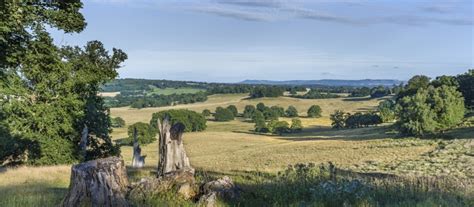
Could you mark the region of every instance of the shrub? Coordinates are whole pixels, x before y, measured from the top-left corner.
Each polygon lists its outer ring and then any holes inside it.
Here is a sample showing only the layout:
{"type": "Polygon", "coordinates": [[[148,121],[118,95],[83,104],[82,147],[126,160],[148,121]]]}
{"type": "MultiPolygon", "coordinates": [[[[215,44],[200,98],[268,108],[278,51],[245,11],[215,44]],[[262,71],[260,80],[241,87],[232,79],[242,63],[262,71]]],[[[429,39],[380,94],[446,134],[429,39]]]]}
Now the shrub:
{"type": "Polygon", "coordinates": [[[307,114],[309,118],[310,117],[315,118],[321,117],[321,115],[322,111],[320,106],[318,105],[312,105],[308,110],[307,114]]]}
{"type": "Polygon", "coordinates": [[[216,121],[229,121],[234,120],[234,113],[230,110],[226,108],[218,107],[217,107],[215,112],[214,117],[216,121]]]}
{"type": "Polygon", "coordinates": [[[171,109],[173,110],[168,110],[159,112],[152,115],[152,119],[150,120],[150,124],[153,128],[157,128],[157,124],[158,118],[162,120],[166,116],[170,117],[171,124],[180,123],[184,124],[185,128],[185,132],[201,131],[205,130],[207,126],[206,125],[207,120],[205,118],[202,114],[192,111],[184,109],[171,109]]]}
{"type": "Polygon", "coordinates": [[[287,117],[296,117],[298,116],[298,112],[296,108],[293,106],[289,106],[285,112],[287,117]]]}
{"type": "Polygon", "coordinates": [[[291,128],[290,126],[291,132],[301,132],[303,128],[301,120],[297,118],[293,118],[295,119],[292,119],[291,128]]]}
{"type": "Polygon", "coordinates": [[[138,130],[137,131],[137,137],[139,144],[144,145],[146,145],[156,141],[156,130],[148,124],[146,123],[140,122],[136,122],[138,123],[133,124],[128,127],[128,142],[133,144],[134,134],[134,129],[138,130]]]}
{"type": "Polygon", "coordinates": [[[253,116],[256,111],[256,107],[252,105],[246,105],[243,113],[243,117],[248,119],[253,117],[253,116]]]}
{"type": "Polygon", "coordinates": [[[229,110],[233,113],[234,117],[238,116],[238,110],[236,106],[234,105],[230,105],[226,108],[229,110]]]}
{"type": "Polygon", "coordinates": [[[114,117],[116,118],[111,118],[111,126],[115,128],[125,127],[124,126],[126,125],[125,120],[120,117],[114,117]]]}
{"type": "Polygon", "coordinates": [[[395,120],[395,102],[392,100],[387,100],[380,102],[377,108],[377,110],[383,122],[390,122],[394,120],[395,120]]]}

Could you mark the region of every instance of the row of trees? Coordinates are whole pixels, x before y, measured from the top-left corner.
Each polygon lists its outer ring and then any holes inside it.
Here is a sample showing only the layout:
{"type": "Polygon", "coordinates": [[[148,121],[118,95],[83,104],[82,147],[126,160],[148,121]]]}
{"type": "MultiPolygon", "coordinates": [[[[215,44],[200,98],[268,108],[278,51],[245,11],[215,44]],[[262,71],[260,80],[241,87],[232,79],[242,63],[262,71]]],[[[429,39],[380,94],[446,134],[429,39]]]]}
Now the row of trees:
{"type": "Polygon", "coordinates": [[[350,97],[365,97],[369,96],[372,98],[378,98],[386,96],[394,93],[398,93],[398,92],[402,86],[395,86],[390,88],[390,87],[379,86],[377,87],[370,88],[368,87],[363,87],[354,89],[350,94],[350,97]]]}
{"type": "Polygon", "coordinates": [[[274,120],[270,120],[269,122],[265,121],[264,117],[256,114],[253,120],[255,123],[255,132],[264,133],[268,133],[277,134],[281,135],[287,133],[294,133],[301,132],[303,128],[302,124],[300,119],[296,118],[292,119],[291,126],[288,122],[284,121],[274,120]]]}
{"type": "Polygon", "coordinates": [[[282,96],[285,91],[286,90],[282,87],[276,86],[257,86],[251,90],[250,95],[251,98],[271,97],[277,97],[282,96]]]}
{"type": "Polygon", "coordinates": [[[337,129],[346,128],[356,128],[367,127],[373,125],[377,125],[383,123],[382,119],[378,114],[374,113],[364,113],[358,112],[354,114],[346,113],[344,111],[340,110],[336,110],[333,114],[329,115],[332,122],[332,127],[337,129]]]}
{"type": "Polygon", "coordinates": [[[315,90],[310,90],[310,91],[303,95],[293,95],[292,97],[298,98],[309,99],[323,99],[334,98],[338,98],[342,96],[332,93],[322,92],[315,90]]]}
{"type": "Polygon", "coordinates": [[[130,106],[133,108],[139,108],[168,106],[178,104],[189,104],[199,102],[203,102],[207,100],[207,92],[199,92],[197,93],[174,94],[166,95],[157,95],[159,94],[151,95],[138,95],[134,94],[128,95],[120,94],[114,97],[107,97],[105,98],[107,106],[112,107],[117,107],[130,106]]]}

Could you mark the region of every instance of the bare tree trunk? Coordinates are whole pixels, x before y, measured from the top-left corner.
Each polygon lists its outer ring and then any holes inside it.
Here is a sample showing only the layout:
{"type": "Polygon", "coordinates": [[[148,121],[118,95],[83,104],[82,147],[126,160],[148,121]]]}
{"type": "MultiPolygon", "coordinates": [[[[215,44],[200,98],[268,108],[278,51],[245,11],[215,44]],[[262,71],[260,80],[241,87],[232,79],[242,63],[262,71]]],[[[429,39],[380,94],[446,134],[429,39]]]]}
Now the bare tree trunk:
{"type": "Polygon", "coordinates": [[[88,134],[88,129],[87,125],[84,124],[84,126],[83,130],[81,134],[80,147],[81,151],[82,159],[83,160],[85,161],[87,157],[87,144],[88,134]]]}
{"type": "Polygon", "coordinates": [[[159,138],[159,152],[158,175],[159,177],[164,176],[170,173],[179,172],[190,172],[194,175],[194,170],[191,166],[188,158],[186,154],[182,140],[182,136],[184,132],[185,126],[181,123],[177,123],[172,126],[169,120],[169,117],[165,117],[163,121],[159,120],[158,119],[159,138]]]}
{"type": "Polygon", "coordinates": [[[70,185],[69,190],[66,196],[63,200],[61,206],[67,207],[86,206],[129,206],[125,198],[128,185],[129,185],[127,177],[125,165],[122,159],[118,157],[110,157],[108,158],[94,160],[78,164],[72,167],[70,185]]]}
{"type": "Polygon", "coordinates": [[[144,165],[145,160],[145,156],[141,156],[141,149],[139,145],[138,138],[137,130],[135,126],[133,133],[134,138],[133,143],[133,152],[132,163],[132,167],[137,168],[142,168],[144,165]]]}

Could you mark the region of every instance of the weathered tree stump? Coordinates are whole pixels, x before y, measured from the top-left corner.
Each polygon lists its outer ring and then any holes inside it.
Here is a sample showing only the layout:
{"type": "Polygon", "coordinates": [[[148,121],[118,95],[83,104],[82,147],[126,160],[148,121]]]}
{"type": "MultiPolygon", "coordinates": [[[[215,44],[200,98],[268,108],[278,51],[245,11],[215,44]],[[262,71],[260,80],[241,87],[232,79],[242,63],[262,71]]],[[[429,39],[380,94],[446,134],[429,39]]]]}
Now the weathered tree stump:
{"type": "Polygon", "coordinates": [[[178,123],[171,125],[169,117],[165,117],[163,121],[159,120],[158,119],[159,138],[159,160],[157,172],[158,177],[166,176],[166,174],[178,172],[190,172],[194,175],[194,170],[191,166],[188,158],[186,154],[182,140],[182,136],[186,127],[182,123],[178,123]]]}
{"type": "Polygon", "coordinates": [[[128,203],[125,198],[129,185],[127,177],[126,170],[123,160],[118,157],[110,157],[108,158],[94,160],[78,164],[72,167],[70,185],[69,190],[66,196],[63,200],[61,206],[67,207],[76,206],[128,206],[128,203]]]}
{"type": "Polygon", "coordinates": [[[144,166],[145,162],[145,157],[147,156],[141,156],[141,149],[139,145],[138,138],[137,130],[135,126],[133,136],[134,136],[133,145],[133,152],[132,163],[132,167],[137,168],[141,168],[144,166]]]}

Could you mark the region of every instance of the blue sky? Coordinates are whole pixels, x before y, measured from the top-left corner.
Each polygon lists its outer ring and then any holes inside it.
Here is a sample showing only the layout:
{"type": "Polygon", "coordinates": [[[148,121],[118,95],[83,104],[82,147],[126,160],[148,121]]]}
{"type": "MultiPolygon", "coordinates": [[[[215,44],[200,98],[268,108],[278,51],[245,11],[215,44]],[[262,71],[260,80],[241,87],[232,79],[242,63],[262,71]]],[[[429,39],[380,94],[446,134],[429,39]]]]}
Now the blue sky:
{"type": "Polygon", "coordinates": [[[61,44],[83,45],[88,40],[100,40],[109,48],[115,47],[123,50],[130,56],[120,70],[120,78],[136,78],[186,80],[217,82],[235,82],[247,79],[287,80],[332,79],[356,79],[377,78],[406,80],[417,74],[425,74],[433,77],[442,74],[459,74],[474,66],[473,32],[474,28],[473,0],[412,0],[408,1],[360,0],[317,0],[309,1],[259,0],[156,1],[148,0],[86,0],[82,11],[88,23],[87,27],[81,34],[64,34],[54,31],[55,43],[61,44]]]}

